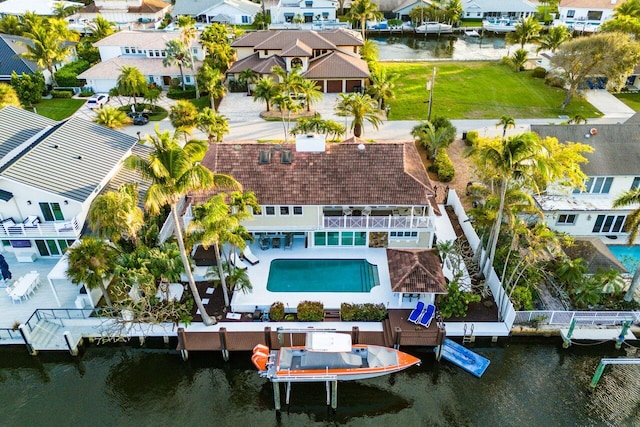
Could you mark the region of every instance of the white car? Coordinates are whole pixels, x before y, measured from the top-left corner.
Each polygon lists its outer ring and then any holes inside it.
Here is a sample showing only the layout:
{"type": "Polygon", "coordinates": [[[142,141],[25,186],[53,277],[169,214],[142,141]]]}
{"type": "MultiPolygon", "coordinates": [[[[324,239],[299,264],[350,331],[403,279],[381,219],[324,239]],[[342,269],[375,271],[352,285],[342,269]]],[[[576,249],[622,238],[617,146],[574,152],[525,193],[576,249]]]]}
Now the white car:
{"type": "Polygon", "coordinates": [[[89,98],[87,102],[87,106],[92,109],[99,108],[106,104],[109,100],[109,94],[99,93],[93,95],[89,98]]]}

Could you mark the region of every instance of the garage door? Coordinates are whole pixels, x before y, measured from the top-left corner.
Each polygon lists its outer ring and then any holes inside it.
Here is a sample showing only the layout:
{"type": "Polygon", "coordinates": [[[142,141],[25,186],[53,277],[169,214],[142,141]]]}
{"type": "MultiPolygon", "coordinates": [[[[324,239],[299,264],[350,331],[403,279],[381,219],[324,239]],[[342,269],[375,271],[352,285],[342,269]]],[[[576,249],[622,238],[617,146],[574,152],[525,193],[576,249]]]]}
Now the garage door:
{"type": "Polygon", "coordinates": [[[340,80],[330,80],[328,81],[327,82],[327,93],[337,93],[342,92],[342,81],[340,80]]]}
{"type": "Polygon", "coordinates": [[[362,89],[361,82],[360,80],[347,80],[346,85],[346,92],[356,92],[360,93],[362,89]]]}

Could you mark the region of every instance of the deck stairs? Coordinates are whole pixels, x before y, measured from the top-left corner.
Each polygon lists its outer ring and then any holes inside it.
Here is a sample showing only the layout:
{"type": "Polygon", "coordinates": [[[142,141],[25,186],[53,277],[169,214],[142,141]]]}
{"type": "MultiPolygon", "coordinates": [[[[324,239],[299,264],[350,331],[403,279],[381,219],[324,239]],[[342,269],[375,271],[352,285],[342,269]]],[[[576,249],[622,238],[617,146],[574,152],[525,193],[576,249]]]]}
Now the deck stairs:
{"type": "Polygon", "coordinates": [[[37,322],[31,334],[31,344],[34,350],[67,350],[68,348],[64,336],[65,329],[54,319],[51,320],[47,319],[42,319],[37,322]]]}

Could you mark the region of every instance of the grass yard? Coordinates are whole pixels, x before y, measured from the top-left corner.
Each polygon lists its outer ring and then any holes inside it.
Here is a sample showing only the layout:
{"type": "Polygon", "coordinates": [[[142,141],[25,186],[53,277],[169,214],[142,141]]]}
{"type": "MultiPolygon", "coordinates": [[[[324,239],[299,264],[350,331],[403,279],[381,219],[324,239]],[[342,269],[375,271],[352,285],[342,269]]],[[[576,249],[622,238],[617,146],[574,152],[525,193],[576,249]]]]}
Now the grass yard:
{"type": "Polygon", "coordinates": [[[379,64],[389,72],[399,73],[400,77],[396,82],[395,99],[389,102],[391,109],[390,116],[392,120],[427,120],[429,95],[426,89],[426,80],[430,79],[433,67],[437,68],[433,98],[432,116],[441,116],[451,119],[495,119],[507,114],[517,119],[534,118],[556,118],[561,115],[570,116],[579,114],[587,118],[601,117],[601,113],[585,100],[574,97],[568,107],[564,111],[559,108],[565,96],[565,90],[545,86],[544,79],[532,78],[530,70],[517,73],[505,65],[493,62],[454,62],[388,63],[383,62],[379,64]]]}
{"type": "Polygon", "coordinates": [[[631,108],[635,111],[640,111],[640,93],[617,93],[619,94],[614,94],[614,96],[631,108]]]}
{"type": "Polygon", "coordinates": [[[35,105],[36,110],[39,115],[55,120],[62,120],[67,118],[74,114],[86,101],[86,99],[70,99],[54,98],[52,99],[42,99],[41,102],[35,105]]]}

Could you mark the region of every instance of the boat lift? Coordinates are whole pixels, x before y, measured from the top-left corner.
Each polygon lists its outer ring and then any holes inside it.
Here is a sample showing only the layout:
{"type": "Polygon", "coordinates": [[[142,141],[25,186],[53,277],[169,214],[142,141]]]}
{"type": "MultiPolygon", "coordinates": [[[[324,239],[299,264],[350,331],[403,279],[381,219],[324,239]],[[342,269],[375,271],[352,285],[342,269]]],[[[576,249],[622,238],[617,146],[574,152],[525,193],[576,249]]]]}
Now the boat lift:
{"type": "Polygon", "coordinates": [[[590,385],[590,391],[592,392],[596,387],[603,373],[606,366],[610,364],[631,365],[640,365],[640,359],[636,358],[602,358],[595,372],[590,385]]]}

